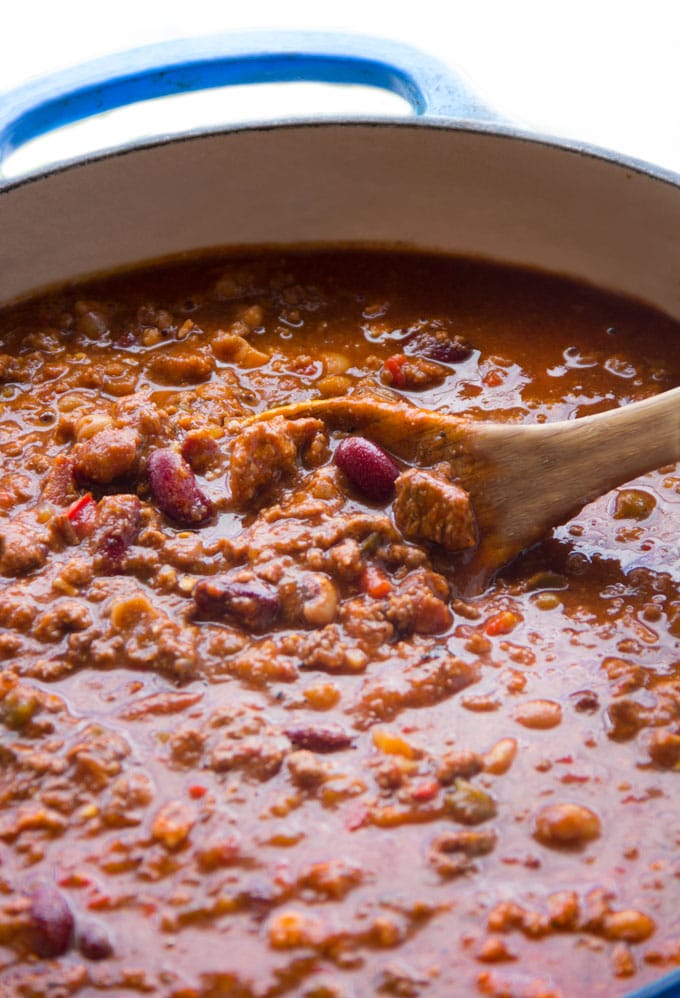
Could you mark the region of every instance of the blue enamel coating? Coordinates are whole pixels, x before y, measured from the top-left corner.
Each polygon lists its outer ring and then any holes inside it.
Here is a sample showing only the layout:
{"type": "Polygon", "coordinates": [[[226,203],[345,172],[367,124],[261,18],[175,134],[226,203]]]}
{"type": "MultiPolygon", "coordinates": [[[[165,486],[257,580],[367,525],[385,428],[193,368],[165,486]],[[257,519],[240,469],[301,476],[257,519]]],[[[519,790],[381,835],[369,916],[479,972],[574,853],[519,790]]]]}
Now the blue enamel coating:
{"type": "Polygon", "coordinates": [[[656,982],[629,994],[628,998],[680,998],[680,969],[668,975],[656,982]]]}
{"type": "Polygon", "coordinates": [[[386,89],[406,98],[417,115],[468,121],[499,120],[469,89],[455,71],[431,57],[400,43],[352,35],[313,33],[251,33],[194,38],[148,46],[107,57],[33,81],[3,97],[0,106],[0,162],[24,143],[55,128],[122,106],[154,98],[235,84],[300,81],[367,85],[386,89]]]}
{"type": "MultiPolygon", "coordinates": [[[[416,115],[450,125],[502,123],[502,117],[486,106],[451,67],[409,46],[386,40],[353,35],[304,32],[252,32],[181,40],[143,47],[94,61],[33,81],[4,96],[0,103],[0,169],[3,159],[28,141],[54,129],[109,110],[153,98],[236,84],[301,81],[367,85],[386,89],[407,99],[416,115]]],[[[627,998],[680,998],[680,970],[629,994],[627,998]]],[[[677,183],[679,177],[618,155],[615,159],[677,183]]],[[[603,156],[603,151],[563,142],[562,146],[603,156]]],[[[498,131],[508,135],[509,130],[501,125],[498,131]]],[[[510,129],[510,134],[523,135],[518,129],[510,129]]]]}

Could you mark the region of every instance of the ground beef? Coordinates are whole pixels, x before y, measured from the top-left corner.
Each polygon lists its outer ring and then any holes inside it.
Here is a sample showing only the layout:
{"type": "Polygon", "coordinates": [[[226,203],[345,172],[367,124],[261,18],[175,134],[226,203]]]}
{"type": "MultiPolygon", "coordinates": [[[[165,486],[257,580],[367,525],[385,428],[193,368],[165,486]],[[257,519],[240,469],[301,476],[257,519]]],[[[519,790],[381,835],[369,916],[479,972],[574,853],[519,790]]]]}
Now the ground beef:
{"type": "Polygon", "coordinates": [[[195,349],[191,351],[177,351],[169,354],[161,353],[153,356],[148,364],[148,371],[154,381],[164,385],[193,384],[209,380],[214,367],[214,360],[207,352],[195,349]]]}
{"type": "Polygon", "coordinates": [[[136,466],[140,441],[138,433],[131,429],[104,429],[84,442],[76,445],[73,452],[75,474],[82,481],[105,485],[122,478],[132,475],[136,466]]]}
{"type": "Polygon", "coordinates": [[[417,469],[409,469],[401,474],[395,483],[396,495],[394,506],[395,520],[404,537],[413,541],[428,541],[441,545],[446,551],[457,552],[475,546],[477,542],[475,525],[469,497],[465,491],[439,474],[417,469]]]}
{"type": "Polygon", "coordinates": [[[25,575],[38,569],[45,564],[49,552],[46,531],[37,526],[32,516],[19,514],[14,520],[0,527],[0,573],[11,577],[25,575]]]}
{"type": "Polygon", "coordinates": [[[314,443],[315,437],[323,431],[323,423],[314,419],[301,419],[289,421],[282,417],[249,426],[238,435],[233,443],[230,464],[230,485],[233,498],[240,505],[253,501],[261,502],[268,498],[277,485],[293,476],[298,465],[298,460],[314,443]]]}

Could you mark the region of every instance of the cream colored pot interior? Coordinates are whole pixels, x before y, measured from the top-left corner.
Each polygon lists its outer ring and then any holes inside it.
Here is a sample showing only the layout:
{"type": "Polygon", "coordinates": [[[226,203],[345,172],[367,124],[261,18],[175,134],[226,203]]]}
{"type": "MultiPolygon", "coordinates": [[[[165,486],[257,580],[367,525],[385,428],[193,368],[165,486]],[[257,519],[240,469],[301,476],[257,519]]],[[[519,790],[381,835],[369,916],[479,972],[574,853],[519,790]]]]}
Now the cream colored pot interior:
{"type": "Polygon", "coordinates": [[[680,319],[680,189],[671,183],[596,157],[514,137],[434,127],[338,123],[288,126],[196,136],[86,162],[9,189],[0,196],[0,301],[8,301],[63,281],[168,256],[218,246],[385,244],[465,254],[528,265],[571,276],[648,301],[680,319]]]}

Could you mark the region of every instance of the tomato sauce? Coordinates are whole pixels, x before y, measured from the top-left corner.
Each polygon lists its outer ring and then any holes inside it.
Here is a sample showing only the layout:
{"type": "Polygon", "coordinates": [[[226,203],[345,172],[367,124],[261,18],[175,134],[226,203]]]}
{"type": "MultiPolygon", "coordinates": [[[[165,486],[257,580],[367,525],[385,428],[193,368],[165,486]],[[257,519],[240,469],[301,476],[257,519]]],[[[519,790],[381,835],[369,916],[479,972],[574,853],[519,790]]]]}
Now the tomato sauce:
{"type": "Polygon", "coordinates": [[[447,503],[464,503],[447,467],[419,470],[313,418],[244,423],[250,415],[296,400],[374,393],[477,418],[531,423],[578,417],[631,402],[680,384],[679,325],[653,309],[566,280],[467,260],[350,251],[202,258],[67,288],[0,313],[0,992],[14,995],[313,996],[511,996],[517,998],[622,995],[680,965],[680,472],[664,467],[599,499],[509,566],[478,597],[462,597],[454,558],[398,511],[416,479],[447,503]]]}

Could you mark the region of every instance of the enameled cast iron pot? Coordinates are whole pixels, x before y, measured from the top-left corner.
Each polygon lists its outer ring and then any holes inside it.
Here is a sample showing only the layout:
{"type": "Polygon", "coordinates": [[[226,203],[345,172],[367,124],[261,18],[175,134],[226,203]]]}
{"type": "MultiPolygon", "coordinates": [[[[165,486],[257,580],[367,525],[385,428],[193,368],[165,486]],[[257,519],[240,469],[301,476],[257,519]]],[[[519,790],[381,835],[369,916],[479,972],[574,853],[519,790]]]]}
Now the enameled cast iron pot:
{"type": "MultiPolygon", "coordinates": [[[[415,115],[403,119],[295,120],[197,131],[121,148],[0,185],[0,302],[4,303],[65,281],[211,247],[374,245],[449,252],[536,267],[640,298],[680,320],[680,176],[590,147],[529,134],[503,122],[475,98],[451,69],[403,45],[337,34],[257,34],[196,39],[143,48],[64,72],[18,89],[0,100],[0,161],[26,141],[56,127],[105,110],[157,96],[238,83],[301,80],[377,85],[407,98],[415,115]]],[[[634,993],[631,998],[679,998],[680,971],[634,993]]]]}

